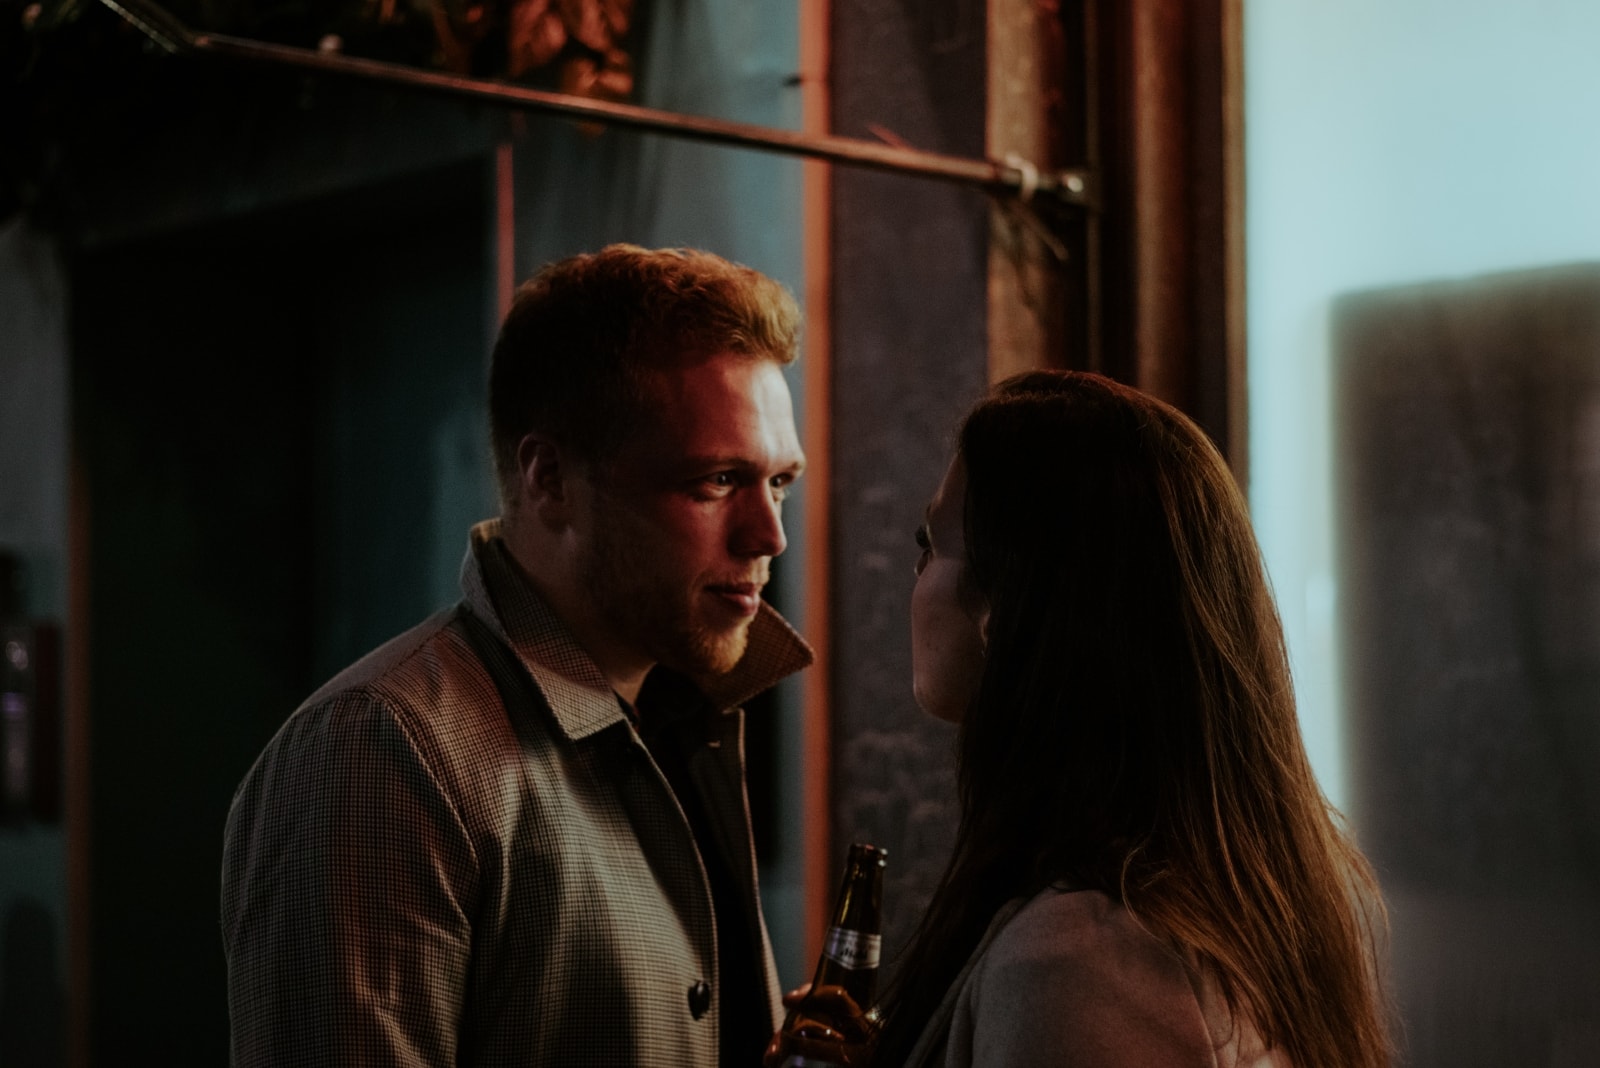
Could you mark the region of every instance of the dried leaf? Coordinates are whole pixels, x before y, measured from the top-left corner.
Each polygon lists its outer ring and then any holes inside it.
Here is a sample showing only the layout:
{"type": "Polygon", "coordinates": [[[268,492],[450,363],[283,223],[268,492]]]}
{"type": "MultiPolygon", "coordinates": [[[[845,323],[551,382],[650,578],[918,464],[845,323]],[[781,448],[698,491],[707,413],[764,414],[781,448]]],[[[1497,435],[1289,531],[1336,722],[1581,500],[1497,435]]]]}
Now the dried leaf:
{"type": "Polygon", "coordinates": [[[559,55],[568,42],[567,30],[558,12],[552,9],[551,0],[521,0],[512,10],[508,32],[508,75],[514,78],[546,66],[559,55]]]}
{"type": "Polygon", "coordinates": [[[619,40],[627,35],[631,24],[634,5],[633,0],[600,0],[604,17],[614,39],[619,40]]]}
{"type": "Polygon", "coordinates": [[[603,13],[600,0],[559,0],[562,17],[571,36],[596,53],[603,54],[613,46],[612,33],[603,13]]]}

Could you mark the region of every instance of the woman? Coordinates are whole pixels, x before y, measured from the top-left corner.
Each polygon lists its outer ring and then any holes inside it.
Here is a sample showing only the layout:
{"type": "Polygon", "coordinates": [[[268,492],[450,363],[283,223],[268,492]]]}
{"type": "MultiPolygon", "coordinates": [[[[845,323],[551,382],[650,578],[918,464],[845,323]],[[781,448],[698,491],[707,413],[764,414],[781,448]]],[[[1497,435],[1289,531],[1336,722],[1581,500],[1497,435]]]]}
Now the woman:
{"type": "Polygon", "coordinates": [[[1370,871],[1317,787],[1300,739],[1282,634],[1242,496],[1216,448],[1186,416],[1150,396],[1091,373],[1031,372],[1003,382],[963,422],[958,451],[928,511],[913,598],[914,691],[926,712],[958,723],[960,825],[952,859],[887,993],[874,1065],[1267,1066],[1377,1068],[1391,1053],[1373,963],[1383,907],[1370,871]]]}

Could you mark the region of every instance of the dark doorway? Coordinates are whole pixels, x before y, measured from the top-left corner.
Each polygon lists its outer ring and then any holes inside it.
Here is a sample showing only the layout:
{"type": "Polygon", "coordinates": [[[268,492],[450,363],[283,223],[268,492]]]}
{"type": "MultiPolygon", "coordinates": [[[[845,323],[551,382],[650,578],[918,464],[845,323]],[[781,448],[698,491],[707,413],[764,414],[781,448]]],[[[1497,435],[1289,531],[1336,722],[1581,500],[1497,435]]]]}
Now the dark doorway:
{"type": "Polygon", "coordinates": [[[89,543],[90,885],[91,1059],[208,1066],[227,1063],[227,1008],[218,916],[221,835],[231,793],[264,742],[300,701],[336,668],[451,600],[469,524],[491,513],[492,498],[480,411],[492,311],[485,171],[474,162],[303,205],[83,253],[73,268],[73,441],[86,504],[77,520],[89,543]]]}

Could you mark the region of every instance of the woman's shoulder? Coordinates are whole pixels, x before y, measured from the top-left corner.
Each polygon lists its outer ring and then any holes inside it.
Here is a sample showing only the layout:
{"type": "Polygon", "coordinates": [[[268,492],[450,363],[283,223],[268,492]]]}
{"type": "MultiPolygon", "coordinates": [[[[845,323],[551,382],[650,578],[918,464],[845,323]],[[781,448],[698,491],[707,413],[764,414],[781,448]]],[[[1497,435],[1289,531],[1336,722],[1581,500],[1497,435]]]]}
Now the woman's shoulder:
{"type": "Polygon", "coordinates": [[[1182,979],[1185,967],[1180,955],[1148,931],[1121,903],[1100,891],[1078,891],[1048,887],[1017,908],[990,944],[990,958],[1002,961],[1060,956],[1080,959],[1084,967],[1093,967],[1105,958],[1137,957],[1148,966],[1182,979]]]}
{"type": "MultiPolygon", "coordinates": [[[[1048,889],[1023,902],[1013,904],[974,971],[963,1005],[974,1045],[1009,1044],[1005,1034],[1034,1034],[1036,1041],[1020,1040],[1038,1050],[1071,1050],[1084,1058],[1041,1062],[1109,1065],[1280,1065],[1287,1063],[1267,1056],[1252,1027],[1236,1025],[1213,982],[1179,950],[1147,928],[1125,906],[1101,891],[1048,889]]],[[[1002,1063],[978,1058],[969,1063],[1002,1063]]]]}
{"type": "Polygon", "coordinates": [[[993,937],[966,985],[951,1037],[966,1064],[1080,1063],[1112,1066],[1155,1065],[1212,1067],[1215,1063],[1206,1022],[1181,956],[1142,927],[1122,905],[1099,891],[1051,889],[1017,906],[993,937]]]}

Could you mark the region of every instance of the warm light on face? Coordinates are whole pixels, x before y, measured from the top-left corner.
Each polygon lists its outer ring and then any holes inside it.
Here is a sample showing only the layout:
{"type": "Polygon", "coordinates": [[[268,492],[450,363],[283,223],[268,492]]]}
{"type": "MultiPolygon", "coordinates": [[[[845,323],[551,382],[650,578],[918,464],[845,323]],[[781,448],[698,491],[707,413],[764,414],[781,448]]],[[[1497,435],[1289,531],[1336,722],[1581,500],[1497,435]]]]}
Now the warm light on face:
{"type": "Polygon", "coordinates": [[[778,363],[735,355],[723,355],[652,377],[654,421],[640,429],[598,479],[581,535],[586,543],[582,567],[587,594],[632,657],[694,674],[730,671],[744,652],[749,626],[758,611],[771,560],[786,548],[781,504],[804,465],[788,390],[778,363]]]}

